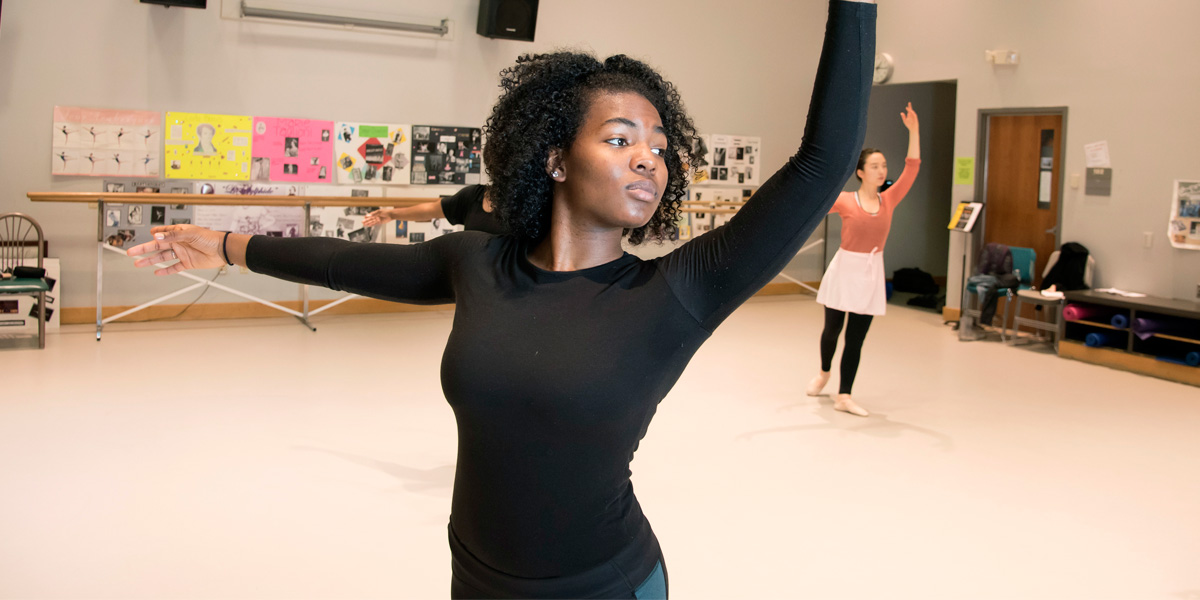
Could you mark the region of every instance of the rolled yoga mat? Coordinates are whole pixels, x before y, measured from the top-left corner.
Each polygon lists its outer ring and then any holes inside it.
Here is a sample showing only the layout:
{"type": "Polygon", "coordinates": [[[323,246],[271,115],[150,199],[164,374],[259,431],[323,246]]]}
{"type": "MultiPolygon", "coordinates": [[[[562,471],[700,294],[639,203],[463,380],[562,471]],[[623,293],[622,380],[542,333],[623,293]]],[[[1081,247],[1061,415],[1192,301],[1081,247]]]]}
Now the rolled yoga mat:
{"type": "Polygon", "coordinates": [[[1157,360],[1176,364],[1178,364],[1195,367],[1200,365],[1200,352],[1189,352],[1183,359],[1167,356],[1162,356],[1156,357],[1157,360]]]}
{"type": "Polygon", "coordinates": [[[1073,303],[1065,306],[1063,310],[1063,318],[1068,321],[1090,320],[1100,322],[1104,322],[1108,321],[1117,309],[1109,307],[1083,304],[1077,304],[1073,303]]]}
{"type": "Polygon", "coordinates": [[[1103,333],[1094,332],[1087,334],[1085,340],[1085,345],[1093,348],[1109,346],[1112,339],[1110,335],[1103,333]]]}
{"type": "Polygon", "coordinates": [[[1195,339],[1200,338],[1200,325],[1195,321],[1165,317],[1139,317],[1133,320],[1132,330],[1140,339],[1145,340],[1158,333],[1195,339]]]}
{"type": "Polygon", "coordinates": [[[1129,325],[1129,319],[1128,315],[1118,313],[1112,317],[1110,324],[1117,329],[1126,329],[1129,325]]]}

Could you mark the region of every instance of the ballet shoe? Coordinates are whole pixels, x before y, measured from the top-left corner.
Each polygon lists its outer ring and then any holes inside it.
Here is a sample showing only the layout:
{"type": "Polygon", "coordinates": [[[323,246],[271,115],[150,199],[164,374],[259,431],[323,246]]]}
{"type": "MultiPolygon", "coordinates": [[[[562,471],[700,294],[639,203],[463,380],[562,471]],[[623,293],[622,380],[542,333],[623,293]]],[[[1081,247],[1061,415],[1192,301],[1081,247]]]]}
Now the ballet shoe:
{"type": "Polygon", "coordinates": [[[867,417],[870,413],[855,403],[850,394],[839,394],[834,405],[835,409],[841,411],[863,417],[867,417]]]}
{"type": "Polygon", "coordinates": [[[810,381],[807,387],[806,394],[809,396],[820,396],[823,389],[830,379],[830,372],[826,372],[822,371],[810,381]]]}

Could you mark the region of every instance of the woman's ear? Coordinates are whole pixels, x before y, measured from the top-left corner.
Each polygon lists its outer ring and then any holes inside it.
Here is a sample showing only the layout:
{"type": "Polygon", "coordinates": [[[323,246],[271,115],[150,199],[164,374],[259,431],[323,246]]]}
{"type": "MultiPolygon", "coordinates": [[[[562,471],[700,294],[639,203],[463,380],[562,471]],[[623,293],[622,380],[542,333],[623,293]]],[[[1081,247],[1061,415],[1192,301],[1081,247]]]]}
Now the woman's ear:
{"type": "Polygon", "coordinates": [[[549,153],[546,166],[546,173],[552,179],[560,183],[566,180],[566,171],[564,165],[563,154],[563,150],[558,148],[552,148],[549,153]]]}

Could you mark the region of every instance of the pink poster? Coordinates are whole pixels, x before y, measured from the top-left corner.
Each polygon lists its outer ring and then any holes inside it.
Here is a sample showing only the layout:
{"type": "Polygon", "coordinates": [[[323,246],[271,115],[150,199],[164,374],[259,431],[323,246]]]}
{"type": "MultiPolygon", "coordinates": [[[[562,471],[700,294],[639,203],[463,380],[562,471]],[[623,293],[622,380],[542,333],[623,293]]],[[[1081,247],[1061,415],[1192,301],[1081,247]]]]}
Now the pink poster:
{"type": "Polygon", "coordinates": [[[254,181],[331,182],[335,179],[332,162],[333,146],[332,133],[333,121],[255,117],[253,125],[253,137],[250,179],[254,181]]]}

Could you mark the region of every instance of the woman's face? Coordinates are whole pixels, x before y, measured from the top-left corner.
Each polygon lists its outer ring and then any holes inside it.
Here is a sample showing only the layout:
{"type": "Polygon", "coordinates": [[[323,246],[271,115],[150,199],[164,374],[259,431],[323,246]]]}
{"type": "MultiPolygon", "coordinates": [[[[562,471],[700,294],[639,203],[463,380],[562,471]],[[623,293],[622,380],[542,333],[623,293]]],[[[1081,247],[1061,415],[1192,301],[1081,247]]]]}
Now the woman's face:
{"type": "Polygon", "coordinates": [[[876,152],[868,156],[862,169],[857,170],[858,176],[862,179],[863,183],[877,187],[882,186],[887,177],[887,166],[885,157],[882,153],[876,152]]]}
{"type": "Polygon", "coordinates": [[[602,228],[635,228],[643,226],[653,217],[667,185],[668,173],[665,158],[668,141],[658,112],[648,100],[639,94],[628,92],[615,93],[599,92],[592,99],[574,143],[562,155],[561,162],[551,161],[551,171],[558,167],[559,176],[553,178],[567,191],[568,207],[576,223],[602,228]]]}

